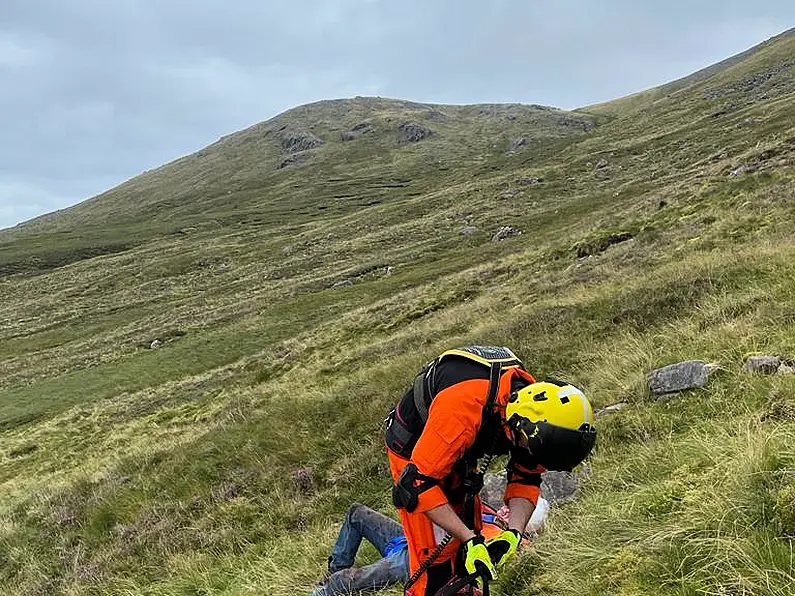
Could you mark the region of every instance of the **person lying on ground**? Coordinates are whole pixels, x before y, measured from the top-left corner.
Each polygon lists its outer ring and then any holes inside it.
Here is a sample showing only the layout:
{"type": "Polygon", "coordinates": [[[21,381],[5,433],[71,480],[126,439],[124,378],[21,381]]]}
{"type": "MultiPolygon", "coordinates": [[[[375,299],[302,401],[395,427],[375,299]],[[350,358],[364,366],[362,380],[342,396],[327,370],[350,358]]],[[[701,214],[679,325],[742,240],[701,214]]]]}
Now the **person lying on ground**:
{"type": "MultiPolygon", "coordinates": [[[[407,542],[400,523],[362,504],[354,503],[348,510],[329,560],[327,576],[321,585],[312,592],[310,596],[335,596],[367,589],[374,590],[386,588],[407,580],[409,566],[407,542]],[[369,541],[383,557],[372,564],[357,568],[353,566],[356,555],[363,539],[369,541]]],[[[497,511],[483,503],[482,519],[484,536],[497,536],[507,528],[509,508],[504,507],[497,511]]],[[[527,533],[530,538],[542,530],[549,504],[541,497],[539,503],[527,527],[527,533]]]]}

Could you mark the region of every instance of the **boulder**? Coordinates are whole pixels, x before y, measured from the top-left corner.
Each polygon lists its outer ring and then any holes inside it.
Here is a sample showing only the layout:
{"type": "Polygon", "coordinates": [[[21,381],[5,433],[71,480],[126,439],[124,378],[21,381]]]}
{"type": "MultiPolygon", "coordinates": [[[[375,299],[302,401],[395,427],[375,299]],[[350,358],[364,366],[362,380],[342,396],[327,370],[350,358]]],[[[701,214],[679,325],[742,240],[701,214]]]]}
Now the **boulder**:
{"type": "Polygon", "coordinates": [[[686,361],[666,366],[652,371],[647,375],[652,395],[658,398],[690,389],[703,387],[707,384],[711,366],[702,361],[686,361]]]}
{"type": "MultiPolygon", "coordinates": [[[[552,504],[569,502],[577,498],[582,479],[588,474],[587,469],[581,472],[563,472],[549,471],[542,474],[541,496],[552,504]]],[[[486,473],[484,477],[484,485],[480,494],[483,501],[497,509],[503,505],[503,499],[508,476],[505,471],[493,473],[486,473]]]]}
{"type": "Polygon", "coordinates": [[[513,152],[517,151],[522,148],[526,147],[529,143],[529,139],[523,136],[516,139],[510,143],[508,150],[509,152],[513,152]]]}
{"type": "Polygon", "coordinates": [[[484,484],[480,494],[482,500],[494,508],[499,509],[503,504],[503,498],[507,480],[505,471],[497,473],[486,473],[484,477],[484,484]]]}
{"type": "Polygon", "coordinates": [[[351,127],[351,132],[364,134],[365,133],[371,132],[375,129],[372,124],[368,122],[361,122],[351,127]]]}
{"type": "Polygon", "coordinates": [[[587,475],[587,471],[581,472],[567,472],[549,471],[542,474],[541,496],[551,503],[563,503],[575,500],[577,498],[582,478],[587,475]]]}
{"type": "Polygon", "coordinates": [[[521,230],[514,228],[510,226],[501,226],[497,231],[492,237],[491,241],[496,242],[504,240],[511,237],[521,235],[521,230]]]}
{"type": "Polygon", "coordinates": [[[743,369],[748,372],[762,374],[775,374],[778,372],[782,365],[787,366],[779,356],[763,355],[749,356],[745,361],[743,369]]]}

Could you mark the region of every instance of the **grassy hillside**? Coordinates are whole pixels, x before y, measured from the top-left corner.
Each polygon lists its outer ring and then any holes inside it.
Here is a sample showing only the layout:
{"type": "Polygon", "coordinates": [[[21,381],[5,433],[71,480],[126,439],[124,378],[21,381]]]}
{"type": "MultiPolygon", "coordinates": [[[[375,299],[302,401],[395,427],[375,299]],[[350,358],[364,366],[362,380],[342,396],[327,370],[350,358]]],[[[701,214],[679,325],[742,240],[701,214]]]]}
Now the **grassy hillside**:
{"type": "Polygon", "coordinates": [[[124,184],[80,205],[0,233],[0,576],[8,594],[301,594],[319,576],[341,516],[354,499],[390,512],[388,468],[381,442],[381,421],[421,363],[448,346],[473,342],[511,345],[538,376],[559,375],[585,385],[597,406],[628,400],[632,406],[599,422],[600,441],[579,501],[553,511],[550,530],[501,577],[502,592],[516,595],[791,594],[795,527],[795,376],[756,376],[741,372],[744,354],[759,352],[795,357],[795,35],[786,34],[687,82],[574,113],[533,106],[429,106],[392,100],[360,98],[302,106],[124,184]],[[657,404],[646,394],[645,375],[652,368],[691,357],[720,365],[708,388],[657,404]],[[523,231],[498,243],[491,238],[502,225],[523,231]],[[311,487],[295,480],[296,471],[309,468],[311,487]]]}

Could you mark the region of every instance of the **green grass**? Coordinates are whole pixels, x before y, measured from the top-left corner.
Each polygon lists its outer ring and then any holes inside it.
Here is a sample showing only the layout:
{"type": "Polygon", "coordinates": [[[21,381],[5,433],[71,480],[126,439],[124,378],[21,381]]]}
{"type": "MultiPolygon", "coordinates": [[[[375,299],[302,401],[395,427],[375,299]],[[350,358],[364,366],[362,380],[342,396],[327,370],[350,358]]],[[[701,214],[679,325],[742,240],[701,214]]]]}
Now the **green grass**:
{"type": "Polygon", "coordinates": [[[382,445],[382,420],[420,365],[449,346],[478,342],[511,345],[537,376],[563,376],[584,385],[598,407],[625,400],[631,406],[599,421],[600,441],[579,501],[554,509],[549,530],[502,574],[498,589],[516,595],[789,595],[793,583],[795,378],[756,376],[742,372],[743,356],[753,352],[795,357],[795,248],[790,230],[795,214],[794,71],[784,65],[794,53],[792,34],[692,77],[624,100],[571,113],[533,106],[435,106],[361,98],[303,106],[130,181],[72,209],[0,233],[0,573],[5,593],[91,595],[297,594],[307,591],[321,571],[343,513],[354,499],[390,513],[388,468],[382,445]],[[702,359],[718,366],[708,387],[659,403],[649,397],[645,375],[655,367],[686,359],[702,359]],[[280,169],[282,127],[324,139],[303,164],[280,169]],[[398,143],[398,125],[404,121],[428,126],[435,134],[416,144],[398,143]],[[504,224],[521,229],[523,234],[495,244],[490,238],[504,224]],[[292,473],[310,467],[313,487],[299,489],[292,473]],[[344,142],[341,134],[366,121],[372,129],[344,142]],[[506,151],[520,135],[530,140],[519,152],[506,151]],[[744,85],[756,74],[776,70],[758,85],[744,85]],[[618,244],[607,240],[618,232],[633,236],[618,244]],[[469,237],[458,233],[468,224],[479,229],[469,237]],[[753,171],[730,176],[742,164],[753,171]]]}

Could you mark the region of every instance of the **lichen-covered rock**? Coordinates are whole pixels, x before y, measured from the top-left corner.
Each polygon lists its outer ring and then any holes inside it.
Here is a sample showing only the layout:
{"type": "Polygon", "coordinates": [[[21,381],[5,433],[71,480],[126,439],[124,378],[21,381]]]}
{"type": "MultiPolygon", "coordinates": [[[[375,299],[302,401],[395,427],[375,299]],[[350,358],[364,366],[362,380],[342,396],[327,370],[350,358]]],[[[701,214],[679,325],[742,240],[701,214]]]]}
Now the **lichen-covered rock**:
{"type": "Polygon", "coordinates": [[[588,472],[567,472],[549,471],[542,474],[541,496],[548,500],[551,503],[562,503],[575,500],[578,494],[582,478],[588,472]]]}
{"type": "Polygon", "coordinates": [[[708,382],[710,367],[704,361],[686,361],[667,366],[651,371],[648,376],[651,393],[656,397],[660,397],[694,388],[704,387],[708,382]]]}
{"type": "Polygon", "coordinates": [[[782,364],[781,358],[777,356],[763,355],[757,355],[755,356],[751,356],[746,359],[743,367],[745,371],[760,374],[774,374],[778,372],[782,364]]]}
{"type": "MultiPolygon", "coordinates": [[[[588,474],[588,469],[575,472],[565,472],[549,471],[542,474],[541,496],[552,504],[569,502],[577,498],[582,479],[588,474]]],[[[505,471],[494,473],[486,473],[484,477],[484,485],[480,495],[482,500],[493,507],[498,508],[502,506],[505,489],[507,482],[507,476],[505,471]]]]}

